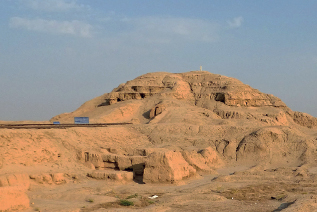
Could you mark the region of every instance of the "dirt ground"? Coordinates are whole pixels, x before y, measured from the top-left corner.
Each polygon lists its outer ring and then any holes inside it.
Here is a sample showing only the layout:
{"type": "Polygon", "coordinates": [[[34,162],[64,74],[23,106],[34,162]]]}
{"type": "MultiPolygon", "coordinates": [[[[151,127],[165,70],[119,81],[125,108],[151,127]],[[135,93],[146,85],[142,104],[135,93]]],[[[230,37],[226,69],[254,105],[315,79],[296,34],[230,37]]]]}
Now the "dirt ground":
{"type": "MultiPolygon", "coordinates": [[[[135,182],[125,183],[124,184],[110,181],[92,180],[85,177],[71,181],[63,185],[32,185],[27,193],[30,199],[31,204],[31,208],[24,212],[39,211],[280,211],[288,209],[292,211],[314,211],[316,207],[317,189],[317,184],[310,179],[305,179],[301,176],[296,176],[290,179],[285,175],[285,170],[281,171],[267,170],[268,174],[264,175],[257,173],[256,175],[238,174],[244,172],[249,173],[250,167],[244,167],[239,166],[227,168],[222,170],[218,170],[221,175],[199,175],[194,179],[186,180],[176,184],[139,184],[135,182]],[[134,203],[133,207],[120,205],[120,201],[125,199],[134,203]],[[158,197],[154,199],[149,198],[156,194],[158,197]]],[[[291,167],[286,169],[291,172],[297,167],[291,167]]]]}

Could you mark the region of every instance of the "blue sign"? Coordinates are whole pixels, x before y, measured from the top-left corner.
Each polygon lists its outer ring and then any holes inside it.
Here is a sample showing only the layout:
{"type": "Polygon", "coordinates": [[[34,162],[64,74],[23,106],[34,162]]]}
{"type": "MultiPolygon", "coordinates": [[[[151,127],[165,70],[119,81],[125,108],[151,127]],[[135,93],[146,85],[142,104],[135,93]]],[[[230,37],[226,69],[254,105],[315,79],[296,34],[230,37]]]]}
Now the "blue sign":
{"type": "Polygon", "coordinates": [[[54,124],[60,124],[60,122],[59,121],[55,121],[55,122],[52,123],[54,124]]]}
{"type": "Polygon", "coordinates": [[[74,123],[77,124],[89,124],[89,117],[74,117],[74,123]]]}

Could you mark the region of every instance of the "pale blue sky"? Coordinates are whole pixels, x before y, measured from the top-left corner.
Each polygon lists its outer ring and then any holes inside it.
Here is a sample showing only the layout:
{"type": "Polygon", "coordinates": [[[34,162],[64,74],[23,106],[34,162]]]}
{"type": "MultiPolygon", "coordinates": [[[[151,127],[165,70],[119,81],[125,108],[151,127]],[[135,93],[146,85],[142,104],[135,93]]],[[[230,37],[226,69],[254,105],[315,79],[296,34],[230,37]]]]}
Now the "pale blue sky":
{"type": "Polygon", "coordinates": [[[0,15],[0,120],[47,120],[60,113],[73,111],[86,101],[110,91],[119,85],[144,73],[162,71],[177,73],[198,70],[201,64],[204,70],[236,78],[263,92],[272,94],[282,99],[292,110],[305,112],[317,117],[317,0],[267,0],[263,1],[247,0],[240,1],[234,0],[213,1],[209,0],[85,0],[1,0],[0,15]]]}

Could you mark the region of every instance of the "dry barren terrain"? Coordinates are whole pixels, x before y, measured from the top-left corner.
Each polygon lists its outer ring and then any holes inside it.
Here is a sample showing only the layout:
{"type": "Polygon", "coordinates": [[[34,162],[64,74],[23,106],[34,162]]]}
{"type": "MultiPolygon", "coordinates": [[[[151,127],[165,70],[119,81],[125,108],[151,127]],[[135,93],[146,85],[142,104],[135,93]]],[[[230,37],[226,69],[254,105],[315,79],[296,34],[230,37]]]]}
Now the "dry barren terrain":
{"type": "Polygon", "coordinates": [[[244,211],[317,211],[317,118],[304,113],[291,111],[278,97],[263,93],[235,79],[203,71],[193,71],[184,73],[175,74],[163,72],[146,74],[120,85],[111,92],[90,100],[73,112],[58,115],[46,122],[0,122],[0,211],[97,211],[244,211]],[[111,123],[111,125],[93,126],[73,126],[74,117],[89,117],[90,124],[111,123]],[[22,124],[46,124],[46,127],[27,126],[22,124]],[[49,125],[56,121],[62,123],[58,127],[49,125]]]}

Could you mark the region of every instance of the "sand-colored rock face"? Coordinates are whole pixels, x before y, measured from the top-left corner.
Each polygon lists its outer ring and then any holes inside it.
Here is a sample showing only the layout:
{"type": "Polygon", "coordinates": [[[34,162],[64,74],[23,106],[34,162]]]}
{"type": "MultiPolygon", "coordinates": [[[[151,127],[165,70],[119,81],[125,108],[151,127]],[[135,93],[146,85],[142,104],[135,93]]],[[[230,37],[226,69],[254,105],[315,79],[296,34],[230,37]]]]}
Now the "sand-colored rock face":
{"type": "Polygon", "coordinates": [[[187,163],[180,152],[168,151],[161,150],[153,152],[149,155],[145,164],[144,175],[144,182],[148,183],[161,182],[163,183],[179,181],[194,175],[197,171],[187,163]]]}
{"type": "Polygon", "coordinates": [[[29,208],[29,199],[26,193],[30,186],[30,182],[29,175],[26,173],[16,173],[14,174],[10,174],[0,175],[0,211],[13,211],[25,209],[29,208]]]}
{"type": "Polygon", "coordinates": [[[0,211],[14,211],[21,210],[29,208],[29,204],[30,204],[28,196],[26,194],[24,189],[17,186],[12,186],[14,187],[0,187],[0,211]]]}
{"type": "MultiPolygon", "coordinates": [[[[90,116],[92,121],[103,121],[122,122],[132,120],[132,116],[144,108],[137,101],[115,107],[108,107],[106,111],[102,107],[133,100],[141,100],[155,97],[157,99],[165,99],[170,98],[185,101],[190,104],[209,109],[214,109],[215,105],[219,105],[223,104],[227,106],[248,107],[261,107],[265,106],[282,107],[287,106],[278,98],[268,94],[265,94],[242,83],[239,80],[203,71],[198,71],[181,74],[172,74],[163,72],[146,74],[119,86],[110,93],[105,94],[86,103],[77,110],[69,114],[63,114],[55,117],[51,120],[57,120],[71,122],[74,116],[90,116]]],[[[221,115],[239,117],[239,112],[231,111],[232,114],[221,115]]],[[[163,106],[156,108],[158,114],[162,112],[163,106]]],[[[156,113],[155,109],[148,115],[152,118],[156,113]]],[[[224,113],[220,111],[217,113],[224,113]]]]}
{"type": "Polygon", "coordinates": [[[221,158],[215,150],[210,147],[198,151],[183,151],[182,154],[185,160],[198,171],[201,171],[209,173],[214,173],[216,168],[223,166],[224,164],[221,158]]]}
{"type": "Polygon", "coordinates": [[[244,106],[248,107],[257,106],[270,106],[283,107],[286,105],[280,100],[272,95],[264,94],[235,79],[219,75],[212,74],[208,72],[191,72],[183,74],[175,74],[161,73],[144,75],[132,81],[127,82],[126,84],[120,86],[111,93],[105,96],[105,102],[101,105],[113,104],[121,101],[125,101],[131,99],[141,99],[156,95],[181,99],[202,103],[209,100],[221,102],[229,106],[244,106]]]}
{"type": "MultiPolygon", "coordinates": [[[[203,71],[195,71],[184,73],[174,74],[163,72],[145,74],[120,85],[111,92],[87,102],[73,113],[57,116],[51,119],[66,123],[72,121],[74,116],[89,116],[92,122],[130,122],[138,125],[134,129],[149,138],[149,147],[166,146],[171,146],[171,150],[178,152],[187,163],[197,171],[206,171],[211,173],[214,169],[232,161],[242,161],[247,164],[267,161],[271,162],[275,161],[301,164],[316,154],[306,148],[315,146],[314,138],[296,129],[301,126],[311,129],[316,127],[317,119],[307,114],[292,111],[278,98],[272,95],[263,93],[235,79],[203,71]],[[209,146],[211,151],[217,151],[212,163],[206,159],[202,153],[196,153],[209,146]]],[[[118,158],[113,164],[102,161],[85,164],[89,167],[116,167],[121,170],[132,169],[131,161],[126,162],[126,166],[118,166],[118,158]]],[[[182,177],[166,177],[171,181],[178,180],[189,176],[189,168],[186,173],[181,174],[182,177]]],[[[150,179],[148,172],[151,162],[147,161],[145,170],[146,178],[150,179]]],[[[160,156],[154,154],[150,157],[165,157],[160,152],[160,156]]],[[[150,181],[161,181],[156,177],[150,181]]]]}
{"type": "Polygon", "coordinates": [[[312,151],[309,150],[308,146],[310,145],[311,141],[304,139],[296,133],[288,128],[264,128],[257,131],[253,132],[242,139],[238,146],[237,151],[237,161],[242,160],[248,160],[252,159],[254,163],[255,162],[267,161],[270,162],[297,162],[299,165],[305,161],[305,157],[310,155],[312,151]]]}
{"type": "Polygon", "coordinates": [[[292,191],[286,203],[291,203],[288,209],[301,207],[310,209],[314,205],[313,200],[297,196],[303,193],[314,193],[307,188],[314,188],[317,177],[317,119],[307,114],[292,111],[279,98],[261,92],[235,79],[203,71],[173,74],[164,72],[146,74],[120,85],[111,92],[86,102],[74,112],[55,116],[50,121],[58,121],[62,123],[73,123],[75,116],[88,116],[91,123],[131,123],[127,125],[110,125],[102,127],[84,127],[41,129],[0,129],[0,190],[13,200],[22,199],[1,207],[9,210],[27,208],[29,203],[26,194],[30,197],[32,211],[37,205],[41,205],[48,211],[109,211],[113,207],[121,207],[116,203],[102,202],[105,194],[109,199],[126,198],[108,188],[115,189],[122,185],[131,190],[122,189],[121,194],[130,193],[135,204],[144,207],[144,211],[206,211],[213,207],[217,211],[275,211],[281,207],[279,200],[272,204],[271,196],[275,198],[292,191]],[[84,201],[90,200],[91,207],[83,208],[82,202],[75,203],[64,209],[56,206],[61,202],[49,204],[49,201],[77,200],[73,194],[75,190],[84,201]],[[154,187],[153,194],[159,194],[161,199],[151,209],[147,200],[154,187]],[[90,190],[80,183],[95,187],[95,203],[86,195],[90,190]],[[53,194],[48,191],[42,192],[44,188],[60,192],[69,187],[69,192],[65,195],[53,194]],[[182,188],[170,187],[166,185],[172,183],[179,184],[193,180],[182,188]],[[248,208],[250,201],[257,200],[261,208],[248,208]],[[136,200],[137,192],[143,194],[142,198],[136,200]],[[274,184],[273,189],[266,185],[267,181],[274,184]],[[163,182],[167,187],[154,186],[163,182]],[[293,202],[294,194],[300,201],[293,202]],[[21,192],[15,191],[15,187],[22,188],[21,192]],[[292,188],[288,190],[281,182],[292,188]],[[137,184],[146,184],[141,188],[137,184]],[[4,193],[11,189],[13,193],[4,193]],[[237,198],[241,202],[232,202],[237,198]],[[99,188],[103,184],[106,188],[99,188]]]}
{"type": "Polygon", "coordinates": [[[297,124],[311,128],[317,126],[317,119],[308,114],[299,112],[295,112],[291,114],[293,117],[293,119],[297,124]]]}

